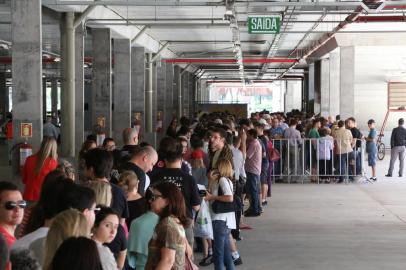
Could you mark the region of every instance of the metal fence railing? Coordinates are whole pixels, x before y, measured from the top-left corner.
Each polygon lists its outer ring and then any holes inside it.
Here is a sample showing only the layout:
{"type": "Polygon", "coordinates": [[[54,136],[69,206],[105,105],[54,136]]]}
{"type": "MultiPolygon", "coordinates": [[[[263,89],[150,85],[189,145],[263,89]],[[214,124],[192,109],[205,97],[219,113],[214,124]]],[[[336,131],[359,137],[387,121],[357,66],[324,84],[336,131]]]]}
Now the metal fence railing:
{"type": "Polygon", "coordinates": [[[296,182],[313,182],[317,183],[334,181],[347,183],[355,180],[364,177],[365,160],[364,156],[365,150],[365,142],[359,139],[349,140],[337,140],[330,137],[324,137],[316,139],[310,139],[306,138],[300,139],[271,139],[273,148],[278,151],[279,159],[270,162],[270,173],[273,182],[285,182],[289,183],[296,182]]]}

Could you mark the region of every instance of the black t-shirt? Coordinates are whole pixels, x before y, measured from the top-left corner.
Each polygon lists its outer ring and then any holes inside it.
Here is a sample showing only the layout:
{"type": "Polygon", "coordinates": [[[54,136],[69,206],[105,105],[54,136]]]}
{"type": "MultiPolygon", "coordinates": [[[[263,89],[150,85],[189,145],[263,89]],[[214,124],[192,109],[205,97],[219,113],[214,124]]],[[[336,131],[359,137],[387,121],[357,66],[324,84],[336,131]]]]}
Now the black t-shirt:
{"type": "Polygon", "coordinates": [[[136,200],[128,201],[127,200],[129,212],[129,217],[126,219],[127,227],[130,228],[131,222],[146,212],[145,205],[146,203],[145,198],[142,197],[142,198],[136,200]]]}
{"type": "Polygon", "coordinates": [[[362,138],[362,133],[355,127],[353,128],[350,129],[350,130],[354,139],[358,139],[356,141],[356,149],[362,148],[361,147],[361,143],[362,143],[360,139],[362,138]]]}
{"type": "Polygon", "coordinates": [[[119,161],[120,165],[122,165],[126,163],[130,160],[131,156],[131,154],[140,146],[136,145],[126,145],[120,150],[119,151],[119,161]]]}
{"type": "Polygon", "coordinates": [[[118,212],[122,219],[123,218],[128,218],[129,216],[129,212],[126,197],[124,191],[118,186],[112,183],[110,183],[111,187],[112,197],[112,201],[111,208],[118,212]]]}
{"type": "Polygon", "coordinates": [[[146,175],[144,171],[132,162],[128,162],[124,164],[123,165],[120,171],[121,172],[128,170],[133,171],[137,176],[139,180],[138,189],[138,193],[142,196],[144,196],[145,190],[146,179],[146,175]]]}
{"type": "Polygon", "coordinates": [[[151,185],[155,185],[160,182],[167,181],[173,183],[180,188],[184,197],[187,211],[187,215],[189,218],[193,218],[192,206],[197,206],[201,204],[201,199],[199,195],[199,191],[197,186],[196,181],[193,176],[183,172],[181,169],[175,168],[164,168],[152,179],[151,180],[151,185]]]}

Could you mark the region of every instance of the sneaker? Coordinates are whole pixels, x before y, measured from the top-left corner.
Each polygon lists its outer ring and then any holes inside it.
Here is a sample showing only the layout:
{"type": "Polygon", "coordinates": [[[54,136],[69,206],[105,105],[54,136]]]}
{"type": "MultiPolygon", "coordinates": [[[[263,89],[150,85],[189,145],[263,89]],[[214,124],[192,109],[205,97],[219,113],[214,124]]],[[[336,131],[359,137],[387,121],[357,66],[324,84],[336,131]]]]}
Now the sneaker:
{"type": "Polygon", "coordinates": [[[266,200],[262,202],[262,206],[266,206],[268,204],[266,200]]]}
{"type": "Polygon", "coordinates": [[[252,211],[246,211],[245,213],[244,211],[244,216],[247,217],[256,217],[262,215],[259,213],[255,213],[252,211]]]}
{"type": "Polygon", "coordinates": [[[372,177],[368,180],[375,181],[377,181],[377,178],[376,177],[372,177]]]}
{"type": "Polygon", "coordinates": [[[202,259],[198,264],[201,266],[207,266],[213,263],[212,259],[212,255],[208,255],[208,256],[202,259]]]}
{"type": "Polygon", "coordinates": [[[392,174],[386,174],[385,177],[392,177],[392,174]]]}
{"type": "Polygon", "coordinates": [[[233,259],[233,261],[235,266],[242,265],[243,263],[240,255],[237,259],[233,259]]]}

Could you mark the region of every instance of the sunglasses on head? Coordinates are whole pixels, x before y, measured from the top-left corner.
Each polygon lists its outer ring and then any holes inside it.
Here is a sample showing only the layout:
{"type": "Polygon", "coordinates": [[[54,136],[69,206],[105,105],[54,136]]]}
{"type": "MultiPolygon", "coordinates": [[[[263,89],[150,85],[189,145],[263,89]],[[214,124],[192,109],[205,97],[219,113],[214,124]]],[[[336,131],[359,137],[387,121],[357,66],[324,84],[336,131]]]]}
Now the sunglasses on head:
{"type": "Polygon", "coordinates": [[[17,207],[21,208],[22,209],[26,208],[27,206],[27,202],[23,200],[21,200],[16,202],[14,201],[8,201],[4,203],[4,206],[6,210],[13,210],[17,207]]]}
{"type": "Polygon", "coordinates": [[[152,194],[150,200],[151,202],[154,201],[159,198],[163,198],[163,196],[161,195],[156,194],[152,194]]]}

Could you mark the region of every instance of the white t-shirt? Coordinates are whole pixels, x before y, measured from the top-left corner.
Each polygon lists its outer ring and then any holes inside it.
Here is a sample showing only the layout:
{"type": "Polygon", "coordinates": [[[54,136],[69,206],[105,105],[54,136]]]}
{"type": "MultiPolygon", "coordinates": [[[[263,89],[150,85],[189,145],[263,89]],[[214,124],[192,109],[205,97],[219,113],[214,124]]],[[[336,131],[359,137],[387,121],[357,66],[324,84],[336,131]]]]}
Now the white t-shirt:
{"type": "MultiPolygon", "coordinates": [[[[233,195],[233,186],[232,182],[228,179],[224,177],[221,177],[218,183],[213,183],[212,188],[211,186],[212,195],[217,196],[218,194],[219,186],[219,184],[222,190],[223,194],[224,195],[233,195]]],[[[217,214],[213,212],[211,206],[210,208],[211,216],[212,220],[219,220],[226,221],[226,224],[229,229],[236,229],[236,227],[235,212],[221,213],[217,214]]]]}
{"type": "Polygon", "coordinates": [[[151,182],[149,177],[148,174],[144,174],[146,175],[146,179],[145,184],[144,191],[145,193],[150,185],[150,181],[151,182]]]}
{"type": "Polygon", "coordinates": [[[104,246],[100,243],[97,241],[95,241],[96,244],[98,249],[101,262],[103,269],[104,270],[117,270],[118,268],[113,254],[108,247],[104,246]]]}
{"type": "Polygon", "coordinates": [[[28,249],[31,244],[32,243],[36,240],[40,238],[44,238],[47,236],[49,229],[48,227],[41,227],[33,232],[28,234],[23,237],[19,239],[13,244],[12,249],[12,250],[23,249],[28,249]]]}

